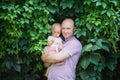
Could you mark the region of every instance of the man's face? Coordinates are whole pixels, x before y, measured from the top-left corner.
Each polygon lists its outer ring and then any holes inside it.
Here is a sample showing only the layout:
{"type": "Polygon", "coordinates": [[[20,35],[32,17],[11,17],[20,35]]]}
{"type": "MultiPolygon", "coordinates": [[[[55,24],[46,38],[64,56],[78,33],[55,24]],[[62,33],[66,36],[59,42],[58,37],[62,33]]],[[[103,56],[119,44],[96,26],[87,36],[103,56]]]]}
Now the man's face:
{"type": "Polygon", "coordinates": [[[62,26],[62,34],[65,40],[66,39],[67,39],[73,36],[74,30],[74,25],[70,22],[67,21],[63,23],[62,26]]]}

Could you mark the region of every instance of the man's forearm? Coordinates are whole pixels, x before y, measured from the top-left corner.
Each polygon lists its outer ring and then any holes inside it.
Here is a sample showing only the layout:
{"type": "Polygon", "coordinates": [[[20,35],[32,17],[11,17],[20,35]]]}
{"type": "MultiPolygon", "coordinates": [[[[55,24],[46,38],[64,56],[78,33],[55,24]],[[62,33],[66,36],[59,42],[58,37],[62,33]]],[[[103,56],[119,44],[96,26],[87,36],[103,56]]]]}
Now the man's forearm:
{"type": "Polygon", "coordinates": [[[63,50],[58,53],[51,53],[42,55],[42,57],[41,57],[43,61],[43,62],[52,63],[56,63],[62,61],[67,58],[71,56],[65,51],[63,50]]]}
{"type": "Polygon", "coordinates": [[[50,55],[46,54],[42,55],[41,58],[44,63],[51,63],[49,64],[54,63],[58,62],[55,56],[56,53],[51,53],[50,55]]]}
{"type": "Polygon", "coordinates": [[[52,64],[48,63],[45,63],[44,61],[44,66],[46,67],[48,67],[52,64]]]}

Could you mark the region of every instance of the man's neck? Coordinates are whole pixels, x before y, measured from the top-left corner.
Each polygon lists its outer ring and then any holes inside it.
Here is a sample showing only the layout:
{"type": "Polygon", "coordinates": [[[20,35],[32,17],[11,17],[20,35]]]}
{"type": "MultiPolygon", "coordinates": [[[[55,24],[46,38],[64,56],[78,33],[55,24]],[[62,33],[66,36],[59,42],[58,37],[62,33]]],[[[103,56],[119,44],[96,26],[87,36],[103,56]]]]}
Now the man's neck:
{"type": "Polygon", "coordinates": [[[73,37],[75,36],[71,36],[71,37],[64,39],[64,41],[68,41],[69,40],[73,37]]]}

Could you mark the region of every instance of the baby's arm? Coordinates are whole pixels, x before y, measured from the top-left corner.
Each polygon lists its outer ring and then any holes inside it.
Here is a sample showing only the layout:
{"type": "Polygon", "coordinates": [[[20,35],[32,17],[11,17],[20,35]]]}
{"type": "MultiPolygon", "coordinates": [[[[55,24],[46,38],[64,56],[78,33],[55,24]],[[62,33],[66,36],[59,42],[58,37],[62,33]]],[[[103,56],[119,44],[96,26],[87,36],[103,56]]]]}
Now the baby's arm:
{"type": "Polygon", "coordinates": [[[59,49],[62,50],[62,46],[63,46],[61,41],[59,44],[59,49]]]}
{"type": "Polygon", "coordinates": [[[59,51],[62,50],[63,47],[62,40],[60,37],[59,39],[58,42],[59,40],[58,45],[58,49],[59,51]]]}
{"type": "MultiPolygon", "coordinates": [[[[62,48],[63,45],[61,40],[59,43],[59,50],[62,50],[63,46],[62,48]]],[[[64,63],[65,62],[61,61],[55,64],[58,66],[60,66],[64,64],[64,63]]]]}
{"type": "Polygon", "coordinates": [[[54,42],[54,40],[52,36],[49,36],[47,40],[48,40],[48,46],[51,46],[54,42]]]}
{"type": "Polygon", "coordinates": [[[54,42],[53,39],[48,41],[48,46],[51,46],[53,43],[54,42]]]}

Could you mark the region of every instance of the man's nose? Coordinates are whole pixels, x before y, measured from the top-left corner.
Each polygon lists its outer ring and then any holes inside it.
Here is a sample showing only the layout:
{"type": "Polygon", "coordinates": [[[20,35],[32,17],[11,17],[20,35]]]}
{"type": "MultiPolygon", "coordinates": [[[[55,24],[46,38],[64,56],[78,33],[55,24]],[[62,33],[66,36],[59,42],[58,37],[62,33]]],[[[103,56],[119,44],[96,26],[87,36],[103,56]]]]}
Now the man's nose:
{"type": "Polygon", "coordinates": [[[65,28],[64,32],[66,33],[67,31],[65,28]]]}

